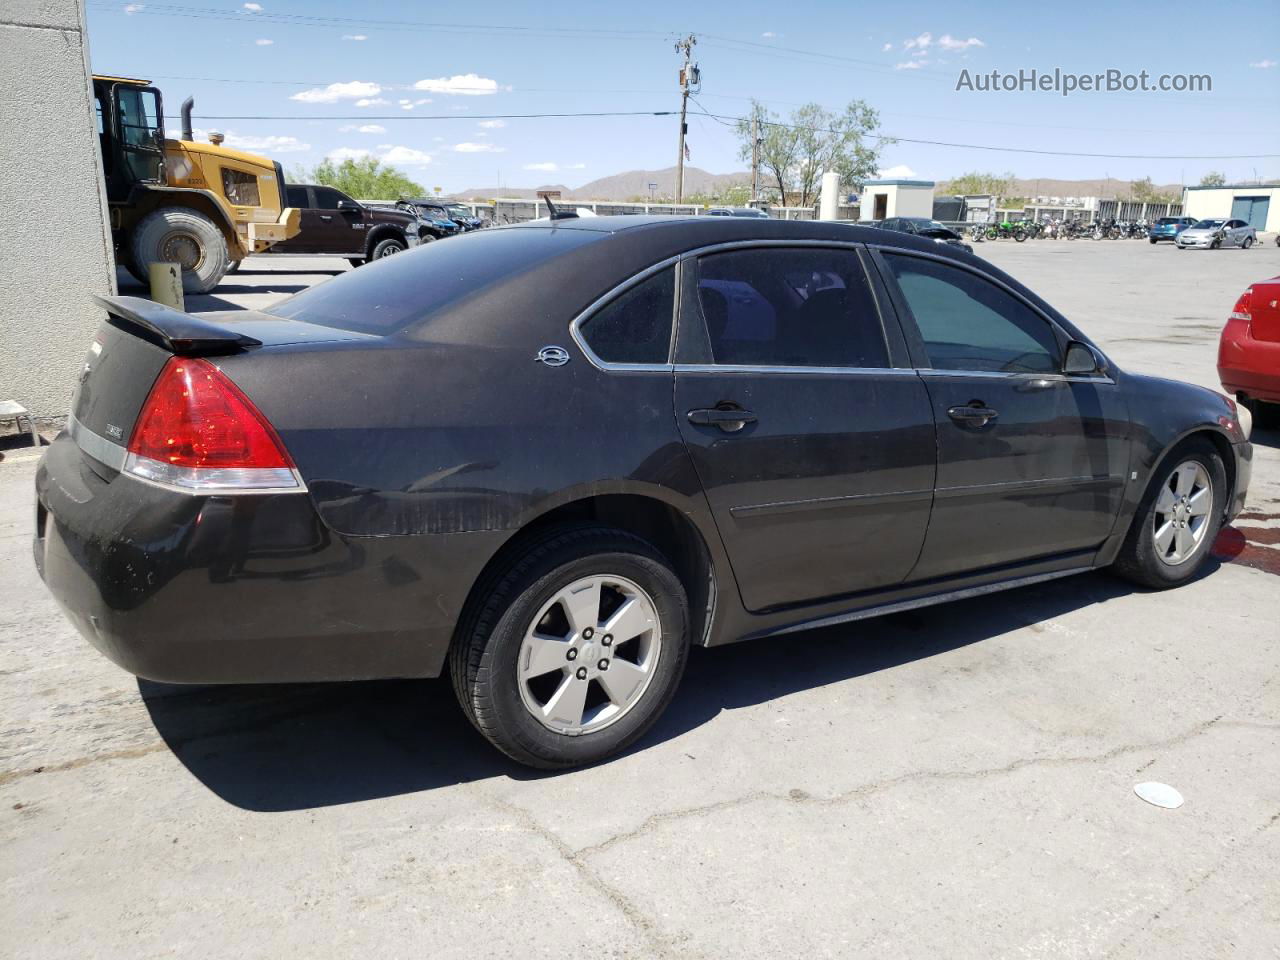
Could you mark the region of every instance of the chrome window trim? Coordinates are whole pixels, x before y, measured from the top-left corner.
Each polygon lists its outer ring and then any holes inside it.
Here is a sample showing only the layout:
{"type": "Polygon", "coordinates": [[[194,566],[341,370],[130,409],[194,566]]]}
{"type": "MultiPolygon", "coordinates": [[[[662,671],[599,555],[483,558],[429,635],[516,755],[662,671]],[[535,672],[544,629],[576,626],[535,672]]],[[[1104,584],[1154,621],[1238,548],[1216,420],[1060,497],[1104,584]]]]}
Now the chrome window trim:
{"type": "Polygon", "coordinates": [[[674,369],[671,360],[674,350],[681,277],[680,265],[683,255],[675,255],[650,266],[616,286],[594,301],[570,321],[569,330],[571,338],[589,362],[599,370],[611,372],[670,372],[674,369]],[[602,359],[591,349],[581,328],[600,310],[631,289],[668,267],[676,267],[673,276],[673,298],[670,339],[668,345],[668,363],[659,364],[610,362],[602,359]]]}
{"type": "Polygon", "coordinates": [[[804,374],[811,375],[817,374],[915,376],[920,372],[912,368],[890,367],[879,367],[795,366],[708,364],[675,364],[674,371],[684,373],[754,373],[804,374]]]}

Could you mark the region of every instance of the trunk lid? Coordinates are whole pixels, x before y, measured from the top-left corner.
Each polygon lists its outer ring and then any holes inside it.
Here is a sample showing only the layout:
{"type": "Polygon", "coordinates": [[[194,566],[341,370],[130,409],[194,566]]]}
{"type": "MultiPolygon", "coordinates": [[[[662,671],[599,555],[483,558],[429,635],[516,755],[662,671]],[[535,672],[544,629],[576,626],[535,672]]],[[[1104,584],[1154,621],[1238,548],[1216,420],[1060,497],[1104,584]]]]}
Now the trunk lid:
{"type": "Polygon", "coordinates": [[[71,401],[71,431],[84,451],[98,461],[118,470],[134,425],[152,387],[167,361],[174,356],[219,356],[300,343],[376,339],[370,335],[278,318],[253,311],[232,311],[192,315],[146,300],[130,297],[95,298],[110,315],[97,331],[85,357],[71,401]]]}
{"type": "Polygon", "coordinates": [[[1251,331],[1254,339],[1272,342],[1280,342],[1280,277],[1253,284],[1250,300],[1251,331]]]}

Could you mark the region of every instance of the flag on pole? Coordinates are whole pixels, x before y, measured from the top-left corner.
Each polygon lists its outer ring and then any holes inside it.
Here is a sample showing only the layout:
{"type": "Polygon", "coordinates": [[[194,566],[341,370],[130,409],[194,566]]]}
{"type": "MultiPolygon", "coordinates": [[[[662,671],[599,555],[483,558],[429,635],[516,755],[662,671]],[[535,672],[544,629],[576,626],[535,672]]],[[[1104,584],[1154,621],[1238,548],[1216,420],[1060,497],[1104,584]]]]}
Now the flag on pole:
{"type": "Polygon", "coordinates": [[[687,141],[684,145],[684,157],[686,162],[690,161],[691,158],[690,149],[687,141]]]}

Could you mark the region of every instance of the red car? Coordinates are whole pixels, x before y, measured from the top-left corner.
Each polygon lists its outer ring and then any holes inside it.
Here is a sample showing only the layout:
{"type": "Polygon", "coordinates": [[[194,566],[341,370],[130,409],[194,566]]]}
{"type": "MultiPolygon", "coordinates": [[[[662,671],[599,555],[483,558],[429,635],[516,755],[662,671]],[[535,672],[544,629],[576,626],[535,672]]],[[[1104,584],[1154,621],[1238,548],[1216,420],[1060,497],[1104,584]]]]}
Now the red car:
{"type": "Polygon", "coordinates": [[[1280,286],[1280,276],[1254,284],[1244,292],[1237,302],[1221,334],[1218,358],[1218,370],[1223,389],[1256,415],[1260,414],[1258,403],[1280,404],[1280,286]]]}

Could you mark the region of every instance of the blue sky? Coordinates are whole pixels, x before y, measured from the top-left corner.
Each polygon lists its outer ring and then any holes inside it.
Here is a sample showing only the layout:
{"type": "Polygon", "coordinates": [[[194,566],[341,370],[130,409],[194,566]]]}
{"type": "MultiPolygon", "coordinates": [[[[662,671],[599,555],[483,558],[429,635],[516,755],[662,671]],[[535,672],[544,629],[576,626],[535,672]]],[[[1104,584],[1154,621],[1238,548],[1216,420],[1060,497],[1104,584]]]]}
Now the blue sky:
{"type": "MultiPolygon", "coordinates": [[[[712,114],[739,115],[753,96],[783,115],[811,100],[835,110],[856,96],[878,108],[885,133],[913,139],[1079,153],[1159,155],[1160,159],[1052,156],[904,143],[886,148],[882,167],[896,175],[938,179],[975,169],[1065,179],[1113,177],[1196,183],[1206,170],[1222,170],[1230,180],[1280,176],[1280,19],[1275,2],[1049,3],[919,3],[889,5],[715,0],[635,4],[568,2],[417,3],[190,0],[183,4],[87,0],[93,70],[149,78],[163,90],[169,114],[190,94],[196,97],[196,128],[224,130],[230,144],[268,154],[288,166],[364,151],[386,158],[429,187],[529,186],[557,182],[573,186],[628,169],[671,167],[677,154],[674,116],[482,120],[486,114],[672,110],[678,106],[676,37],[693,31],[704,82],[696,103],[712,114]],[[955,90],[959,73],[1057,68],[1082,74],[1106,70],[1212,74],[1212,93],[984,93],[955,90]],[[1172,155],[1272,155],[1262,159],[1172,159],[1172,155]],[[278,120],[238,119],[261,115],[297,117],[278,120]]],[[[692,165],[720,173],[743,169],[731,130],[692,107],[689,137],[692,165]]]]}

